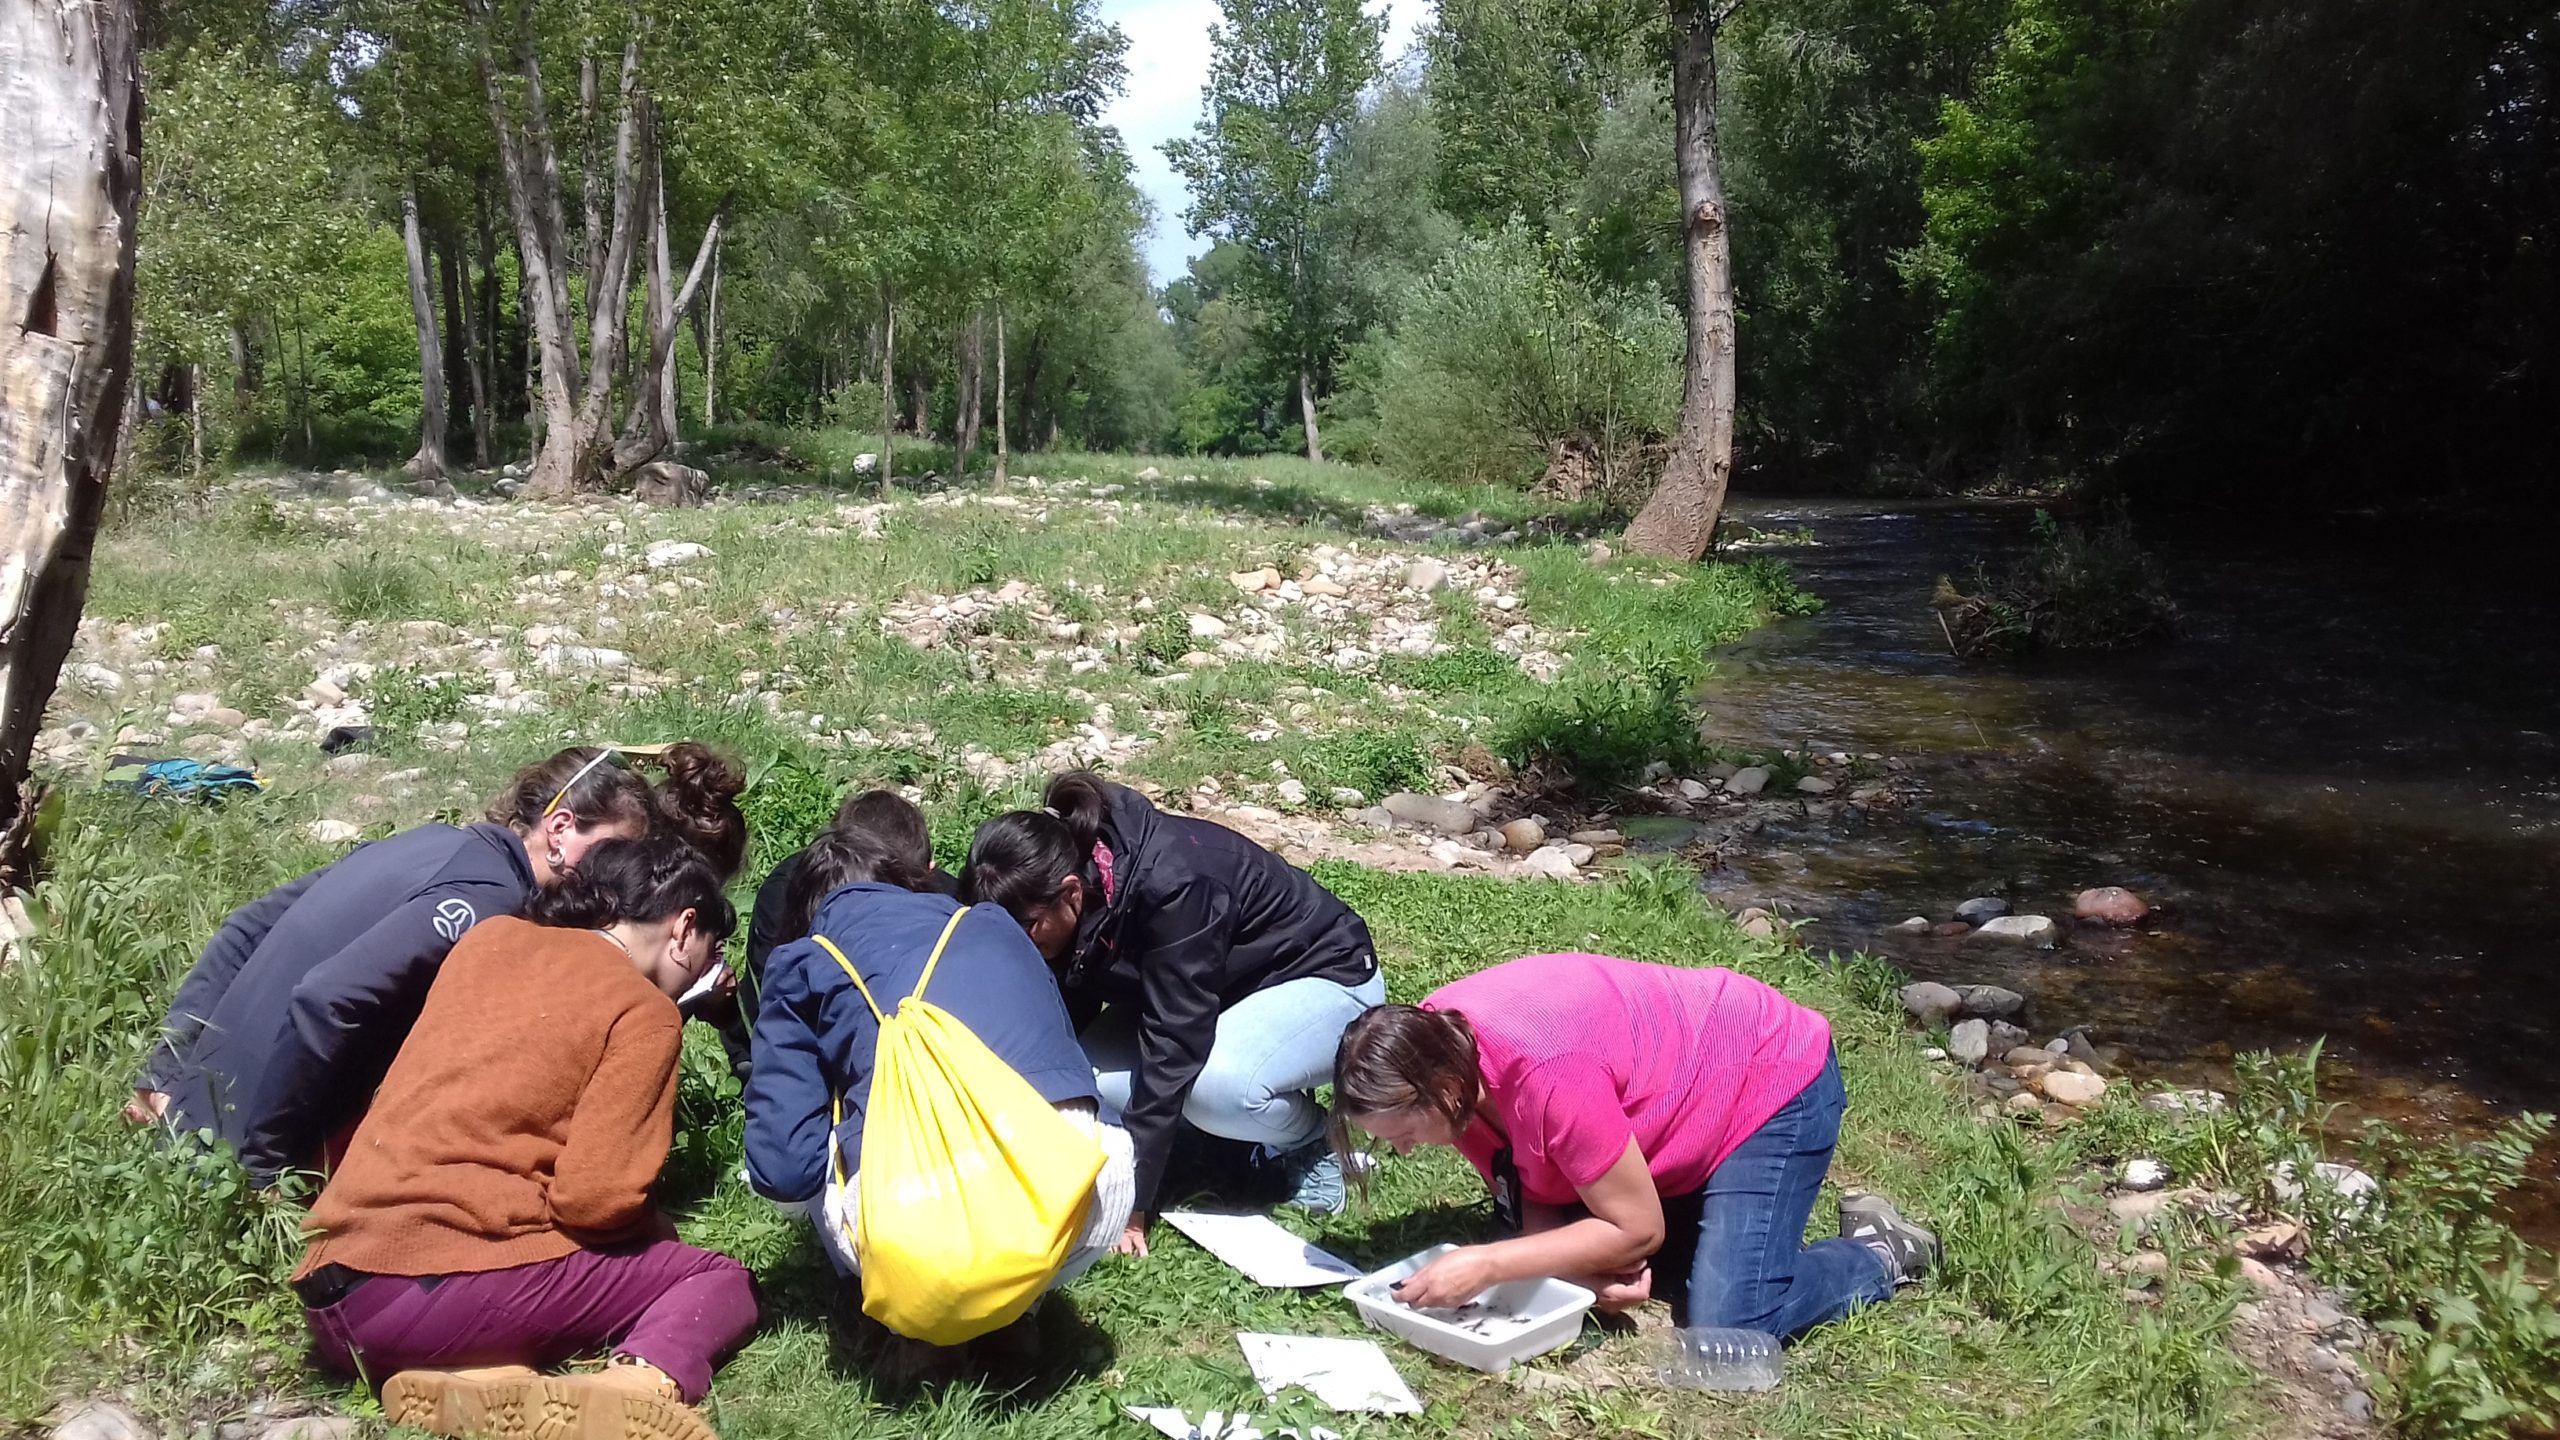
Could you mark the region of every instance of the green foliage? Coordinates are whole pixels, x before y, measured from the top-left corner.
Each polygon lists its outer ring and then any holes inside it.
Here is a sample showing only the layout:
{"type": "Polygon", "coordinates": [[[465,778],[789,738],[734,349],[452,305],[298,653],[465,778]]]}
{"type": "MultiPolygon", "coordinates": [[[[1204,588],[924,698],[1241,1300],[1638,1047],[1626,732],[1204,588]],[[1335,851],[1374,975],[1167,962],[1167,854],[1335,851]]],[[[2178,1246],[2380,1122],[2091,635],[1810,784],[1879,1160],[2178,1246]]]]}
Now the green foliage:
{"type": "Polygon", "coordinates": [[[1640,454],[1672,428],[1678,410],[1683,329],[1678,316],[1657,298],[1596,285],[1538,246],[1525,227],[1515,224],[1462,245],[1405,301],[1399,326],[1382,344],[1375,383],[1380,450],[1390,464],[1407,472],[1459,483],[1529,484],[1567,450],[1589,458],[1594,470],[1587,481],[1577,478],[1565,499],[1580,499],[1583,484],[1624,495],[1639,493],[1652,479],[1640,454]]]}
{"type": "Polygon", "coordinates": [[[1977,566],[1973,593],[1962,592],[1942,577],[1934,603],[1959,654],[2018,653],[2040,649],[2116,649],[2156,642],[2175,635],[2178,614],[2151,559],[2136,539],[2129,514],[2120,501],[2106,506],[2094,519],[2065,525],[2040,509],[2032,521],[2032,545],[2005,577],[1994,581],[1977,566]]]}
{"type": "Polygon", "coordinates": [[[1677,672],[1654,671],[1640,674],[1586,674],[1566,679],[1524,701],[1497,729],[1491,744],[1515,768],[1564,777],[1584,787],[1605,788],[1635,783],[1649,764],[1659,760],[1677,769],[1692,767],[1700,757],[1696,718],[1687,687],[1677,672]]]}
{"type": "Polygon", "coordinates": [[[420,617],[429,607],[428,597],[439,588],[433,576],[420,564],[406,556],[369,550],[334,562],[329,573],[330,603],[337,613],[348,620],[394,621],[420,617]]]}
{"type": "Polygon", "coordinates": [[[410,735],[423,725],[439,725],[461,718],[466,712],[469,692],[460,677],[448,674],[431,678],[403,666],[379,668],[360,689],[376,726],[391,735],[410,735]]]}
{"type": "Polygon", "coordinates": [[[1320,798],[1334,788],[1358,789],[1372,804],[1390,794],[1427,788],[1432,772],[1428,754],[1412,734],[1389,728],[1339,731],[1309,742],[1292,761],[1292,770],[1309,788],[1312,796],[1320,798]]]}

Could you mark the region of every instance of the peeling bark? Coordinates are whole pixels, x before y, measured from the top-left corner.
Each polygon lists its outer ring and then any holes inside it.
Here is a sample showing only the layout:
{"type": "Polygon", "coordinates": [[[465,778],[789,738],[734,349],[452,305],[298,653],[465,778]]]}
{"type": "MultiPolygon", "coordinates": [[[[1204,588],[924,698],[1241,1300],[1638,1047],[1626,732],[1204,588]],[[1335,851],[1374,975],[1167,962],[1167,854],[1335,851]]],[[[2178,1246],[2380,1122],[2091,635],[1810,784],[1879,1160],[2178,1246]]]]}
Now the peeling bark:
{"type": "Polygon", "coordinates": [[[29,782],[33,747],[79,622],[133,361],[134,225],[140,189],[142,105],[133,0],[12,0],[0,9],[0,199],[0,891],[31,880],[29,845],[37,798],[29,782]]]}

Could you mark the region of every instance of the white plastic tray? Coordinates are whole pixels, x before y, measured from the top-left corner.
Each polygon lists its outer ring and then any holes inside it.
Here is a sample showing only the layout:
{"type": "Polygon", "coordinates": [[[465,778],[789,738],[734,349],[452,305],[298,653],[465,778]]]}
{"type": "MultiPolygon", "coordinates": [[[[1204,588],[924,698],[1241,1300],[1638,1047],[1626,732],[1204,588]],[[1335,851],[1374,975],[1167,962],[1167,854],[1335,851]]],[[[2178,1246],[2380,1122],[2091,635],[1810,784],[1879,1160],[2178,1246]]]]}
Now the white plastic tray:
{"type": "Polygon", "coordinates": [[[1343,1292],[1366,1322],[1435,1355],[1486,1373],[1502,1374],[1511,1364],[1564,1347],[1580,1334],[1583,1317],[1597,1299],[1591,1291],[1563,1280],[1550,1278],[1518,1280],[1495,1286],[1458,1310],[1417,1310],[1399,1301],[1389,1287],[1456,1246],[1443,1243],[1349,1284],[1343,1292]]]}

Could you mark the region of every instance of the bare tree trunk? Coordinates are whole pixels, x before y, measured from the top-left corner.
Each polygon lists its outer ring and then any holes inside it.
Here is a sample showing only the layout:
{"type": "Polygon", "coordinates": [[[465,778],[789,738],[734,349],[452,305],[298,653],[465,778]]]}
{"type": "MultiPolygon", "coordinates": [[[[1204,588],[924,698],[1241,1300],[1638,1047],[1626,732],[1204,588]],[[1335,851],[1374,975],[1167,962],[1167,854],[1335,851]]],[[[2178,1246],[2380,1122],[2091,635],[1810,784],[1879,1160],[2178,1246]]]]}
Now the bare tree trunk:
{"type": "Polygon", "coordinates": [[[477,340],[475,424],[475,450],[477,463],[484,468],[494,463],[495,396],[505,383],[498,350],[500,311],[496,265],[497,253],[489,207],[485,168],[475,178],[475,222],[480,277],[473,298],[477,340]]]}
{"type": "Polygon", "coordinates": [[[11,0],[0,13],[0,227],[0,892],[31,881],[29,839],[38,804],[29,782],[33,747],[78,626],[133,361],[134,242],[143,128],[134,0],[11,0]]]}
{"type": "Polygon", "coordinates": [[[999,487],[1009,481],[1009,450],[1007,420],[1006,356],[1005,345],[1004,311],[1000,302],[995,308],[995,346],[996,377],[994,410],[996,439],[994,479],[999,487]]]}
{"type": "Polygon", "coordinates": [[[884,499],[891,494],[894,470],[895,391],[896,293],[894,285],[884,277],[880,285],[884,322],[880,373],[881,395],[881,447],[878,489],[884,499]]]}
{"type": "Polygon", "coordinates": [[[244,418],[254,405],[258,386],[258,378],[244,325],[234,323],[228,327],[229,352],[233,369],[231,378],[235,434],[242,428],[244,418]]]}
{"type": "Polygon", "coordinates": [[[958,406],[955,421],[955,476],[965,477],[977,445],[983,421],[983,371],[985,354],[983,314],[973,312],[962,327],[959,348],[958,406]]]}
{"type": "MultiPolygon", "coordinates": [[[[1032,407],[1044,359],[1049,328],[1045,323],[1035,329],[1033,338],[1027,347],[1025,369],[1017,392],[1023,413],[1021,419],[1027,434],[1034,431],[1032,407]]],[[[1053,432],[1055,425],[1054,410],[1050,418],[1053,432]]]]}
{"type": "Polygon", "coordinates": [[[415,187],[414,182],[404,186],[401,203],[407,278],[421,366],[421,432],[418,450],[405,467],[412,478],[426,486],[441,486],[446,469],[445,434],[448,421],[443,349],[438,333],[435,303],[428,276],[415,187]]]}
{"type": "Polygon", "coordinates": [[[204,472],[204,427],[201,366],[192,362],[187,368],[187,397],[190,428],[190,476],[201,478],[204,472]]]}
{"type": "Polygon", "coordinates": [[[443,255],[442,269],[448,330],[446,338],[449,357],[457,358],[469,399],[475,467],[485,469],[490,463],[490,417],[489,386],[482,365],[483,338],[480,332],[478,300],[469,282],[469,265],[455,252],[459,245],[459,235],[451,236],[443,255]]]}
{"type": "Polygon", "coordinates": [[[1715,48],[1725,0],[1669,0],[1675,50],[1673,71],[1677,166],[1682,208],[1687,280],[1687,345],[1682,406],[1664,474],[1624,535],[1631,551],[1692,562],[1706,554],[1724,502],[1731,472],[1736,402],[1734,301],[1726,207],[1721,186],[1715,48]]]}
{"type": "Polygon", "coordinates": [[[1307,457],[1311,462],[1322,463],[1323,459],[1317,413],[1312,388],[1312,379],[1308,369],[1302,365],[1298,373],[1298,388],[1305,431],[1307,457]]]}
{"type": "Polygon", "coordinates": [[[711,249],[712,263],[710,283],[705,305],[695,313],[697,346],[703,363],[702,422],[706,429],[716,424],[718,371],[717,352],[719,333],[719,301],[722,273],[721,249],[716,240],[711,249]]]}
{"type": "Polygon", "coordinates": [[[923,365],[912,368],[909,377],[911,432],[921,440],[930,440],[930,426],[931,380],[923,365]]]}
{"type": "Polygon", "coordinates": [[[639,422],[614,449],[612,478],[618,480],[662,454],[676,439],[678,422],[673,360],[681,315],[691,308],[718,247],[728,201],[725,195],[705,230],[680,291],[668,293],[669,265],[664,195],[662,154],[655,138],[657,121],[654,104],[643,97],[638,103],[646,110],[653,231],[649,301],[647,306],[648,344],[634,383],[635,409],[639,422]]]}
{"type": "MultiPolygon", "coordinates": [[[[316,449],[310,394],[310,376],[307,334],[304,327],[299,292],[294,296],[294,311],[298,377],[300,423],[305,446],[304,454],[306,461],[314,457],[316,449]]],[[[134,412],[139,413],[138,403],[134,412]]]]}

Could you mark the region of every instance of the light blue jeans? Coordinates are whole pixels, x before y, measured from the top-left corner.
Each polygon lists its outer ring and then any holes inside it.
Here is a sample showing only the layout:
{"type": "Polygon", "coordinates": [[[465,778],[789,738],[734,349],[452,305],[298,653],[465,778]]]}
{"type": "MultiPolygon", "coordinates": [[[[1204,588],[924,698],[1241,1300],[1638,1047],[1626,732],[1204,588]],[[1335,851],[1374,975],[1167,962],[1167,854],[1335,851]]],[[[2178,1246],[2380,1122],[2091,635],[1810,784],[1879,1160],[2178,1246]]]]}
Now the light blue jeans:
{"type": "MultiPolygon", "coordinates": [[[[1183,1116],[1192,1126],[1212,1135],[1289,1150],[1320,1136],[1326,1114],[1311,1091],[1330,1081],[1341,1033],[1363,1012],[1384,1002],[1385,988],[1382,968],[1360,985],[1348,987],[1320,977],[1297,978],[1252,994],[1220,1014],[1208,1059],[1185,1101],[1183,1116]]],[[[1080,1038],[1104,1104],[1115,1113],[1127,1109],[1138,1055],[1135,1006],[1118,1006],[1104,1013],[1080,1038]]]]}

